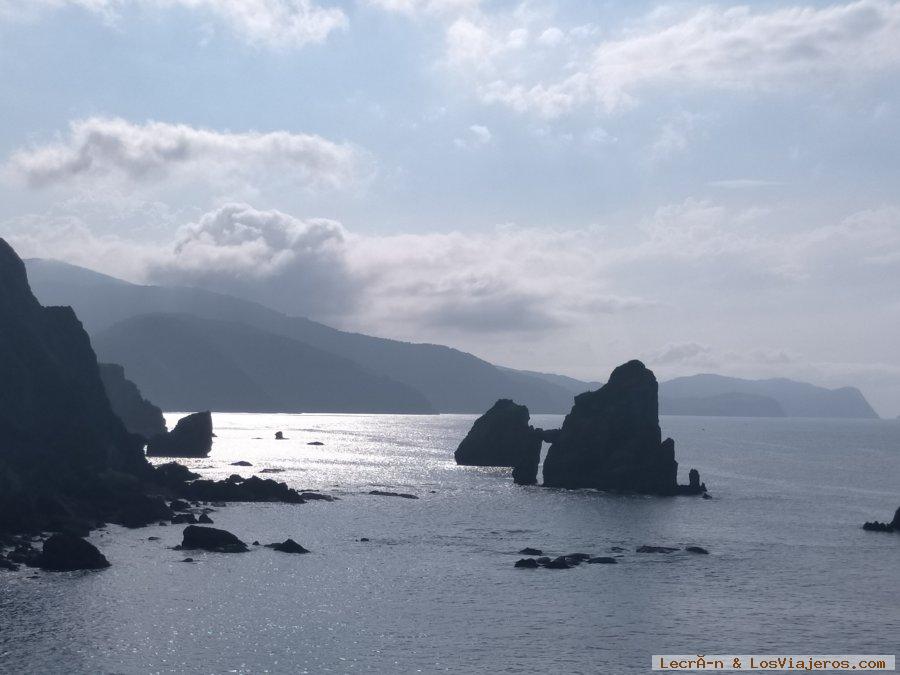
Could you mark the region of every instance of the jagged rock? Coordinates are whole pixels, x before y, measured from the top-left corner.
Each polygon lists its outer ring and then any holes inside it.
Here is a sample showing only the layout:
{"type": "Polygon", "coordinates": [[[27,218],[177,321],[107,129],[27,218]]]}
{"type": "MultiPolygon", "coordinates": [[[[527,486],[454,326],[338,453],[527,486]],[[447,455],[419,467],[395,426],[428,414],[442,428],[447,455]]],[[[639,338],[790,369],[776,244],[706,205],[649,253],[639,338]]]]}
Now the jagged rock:
{"type": "Polygon", "coordinates": [[[529,547],[527,547],[517,552],[521,555],[536,556],[540,556],[543,554],[542,550],[529,547]]]}
{"type": "Polygon", "coordinates": [[[155,466],[153,480],[158,483],[177,491],[184,483],[200,478],[200,474],[192,472],[186,467],[176,462],[171,462],[155,466]]]}
{"type": "Polygon", "coordinates": [[[637,548],[635,552],[642,553],[664,553],[666,554],[678,551],[678,548],[659,546],[644,545],[637,548]]]}
{"type": "Polygon", "coordinates": [[[653,494],[673,495],[689,490],[689,486],[679,487],[676,482],[677,470],[672,439],[662,440],[658,416],[658,385],[654,374],[639,361],[631,361],[616,368],[605,385],[599,389],[576,396],[573,408],[566,417],[556,440],[549,449],[543,468],[545,486],[569,488],[591,488],[653,494]]]}
{"type": "Polygon", "coordinates": [[[540,566],[537,560],[533,558],[524,558],[517,561],[513,566],[517,568],[522,568],[535,569],[540,566]]]}
{"type": "Polygon", "coordinates": [[[193,499],[215,502],[239,501],[262,502],[277,502],[301,504],[305,502],[298,492],[288,487],[285,483],[253,476],[246,479],[235,474],[224,481],[218,481],[199,479],[186,484],[182,488],[183,496],[193,499]]]}
{"type": "Polygon", "coordinates": [[[385,491],[377,490],[371,490],[368,494],[377,496],[396,497],[408,499],[419,499],[419,497],[415,495],[406,493],[401,493],[385,491]]]}
{"type": "Polygon", "coordinates": [[[249,467],[254,466],[250,462],[243,460],[242,460],[231,463],[231,466],[238,466],[249,467]]]}
{"type": "Polygon", "coordinates": [[[42,569],[54,571],[59,571],[93,569],[100,569],[111,566],[108,560],[90,543],[82,538],[66,534],[54,534],[44,542],[39,564],[42,569]]]}
{"type": "Polygon", "coordinates": [[[103,363],[98,364],[100,376],[107,396],[114,412],[123,423],[128,431],[147,439],[167,432],[165,420],[161,410],[143,397],[138,387],[131,381],[126,378],[123,366],[116,364],[103,363]]]}
{"type": "Polygon", "coordinates": [[[282,431],[277,431],[275,434],[275,439],[278,440],[285,440],[285,438],[282,431]]]}
{"type": "Polygon", "coordinates": [[[191,414],[179,420],[173,430],[165,434],[157,435],[151,438],[147,446],[147,456],[175,457],[207,457],[211,451],[212,443],[212,419],[209,411],[204,411],[191,414]]]}
{"type": "Polygon", "coordinates": [[[191,509],[191,505],[186,501],[179,499],[175,499],[169,502],[169,508],[173,511],[187,512],[191,509]]]}
{"type": "Polygon", "coordinates": [[[473,466],[492,466],[513,467],[513,477],[517,484],[532,484],[536,482],[543,432],[535,429],[529,425],[530,414],[526,406],[517,404],[510,399],[499,399],[489,410],[476,420],[467,435],[459,445],[454,454],[457,464],[473,466]]]}
{"type": "Polygon", "coordinates": [[[117,516],[112,520],[128,528],[137,528],[146,526],[161,519],[170,519],[173,515],[173,511],[161,497],[153,497],[138,493],[134,493],[120,499],[120,506],[117,516]]]}
{"type": "Polygon", "coordinates": [[[201,524],[214,524],[214,522],[207,513],[203,513],[198,517],[197,522],[201,524]]]}
{"type": "Polygon", "coordinates": [[[141,477],[151,471],[142,453],[142,439],[128,432],[111,407],[102,384],[96,358],[87,334],[70,307],[42,307],[30,290],[24,264],[6,242],[0,238],[0,532],[37,531],[64,520],[80,520],[88,526],[105,518],[109,504],[95,502],[91,484],[104,472],[112,470],[141,477]]]}
{"type": "Polygon", "coordinates": [[[309,551],[290,538],[283,542],[264,545],[268,548],[281,552],[299,554],[309,553],[309,551]]]}
{"type": "Polygon", "coordinates": [[[618,563],[617,559],[613,557],[600,556],[598,557],[591,557],[586,561],[590,564],[616,564],[618,563]]]}
{"type": "Polygon", "coordinates": [[[565,556],[561,556],[551,560],[543,565],[546,569],[570,569],[573,565],[565,556]]]}
{"type": "Polygon", "coordinates": [[[182,544],[176,548],[180,550],[193,550],[198,549],[216,552],[225,552],[230,553],[245,552],[249,550],[244,542],[228,531],[214,528],[190,525],[184,529],[182,544]]]}
{"type": "Polygon", "coordinates": [[[691,553],[700,554],[709,554],[708,550],[702,547],[698,546],[687,546],[684,550],[691,553]]]}
{"type": "Polygon", "coordinates": [[[900,508],[899,506],[895,513],[893,519],[890,523],[884,523],[877,521],[867,522],[862,526],[864,530],[870,531],[887,532],[900,532],[900,508]]]}

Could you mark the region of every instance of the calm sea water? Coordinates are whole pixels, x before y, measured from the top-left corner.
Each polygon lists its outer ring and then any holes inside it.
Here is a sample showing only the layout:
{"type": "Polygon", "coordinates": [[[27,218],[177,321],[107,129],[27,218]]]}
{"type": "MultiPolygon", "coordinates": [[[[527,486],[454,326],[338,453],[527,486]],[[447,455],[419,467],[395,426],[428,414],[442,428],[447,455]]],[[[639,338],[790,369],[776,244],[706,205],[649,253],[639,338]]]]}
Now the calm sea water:
{"type": "MultiPolygon", "coordinates": [[[[900,646],[900,536],[861,531],[865,519],[888,519],[900,502],[900,422],[663,418],[664,432],[675,438],[682,482],[695,465],[716,499],[636,497],[514,486],[506,470],[454,466],[451,453],[471,424],[473,416],[384,416],[215,414],[216,440],[211,458],[187,462],[205,476],[250,475],[268,466],[287,470],[274,476],[296,487],[330,492],[341,500],[300,505],[234,505],[211,514],[216,523],[247,541],[271,542],[293,537],[313,552],[297,557],[258,547],[245,555],[192,554],[197,564],[180,563],[180,525],[127,531],[114,525],[92,537],[114,566],[98,573],[0,573],[0,671],[46,673],[245,672],[310,673],[503,672],[646,673],[653,653],[897,653],[900,646]],[[525,545],[553,554],[577,552],[608,554],[613,545],[627,548],[618,565],[584,565],[571,570],[518,570],[512,565],[525,545]],[[634,553],[641,544],[706,546],[712,555],[634,553]],[[418,494],[416,501],[366,495],[375,488],[418,494]],[[254,463],[248,468],[228,466],[239,459],[254,463]],[[288,440],[272,441],[275,430],[283,430],[288,440]]],[[[549,428],[561,423],[558,416],[535,416],[534,423],[549,428]]]]}

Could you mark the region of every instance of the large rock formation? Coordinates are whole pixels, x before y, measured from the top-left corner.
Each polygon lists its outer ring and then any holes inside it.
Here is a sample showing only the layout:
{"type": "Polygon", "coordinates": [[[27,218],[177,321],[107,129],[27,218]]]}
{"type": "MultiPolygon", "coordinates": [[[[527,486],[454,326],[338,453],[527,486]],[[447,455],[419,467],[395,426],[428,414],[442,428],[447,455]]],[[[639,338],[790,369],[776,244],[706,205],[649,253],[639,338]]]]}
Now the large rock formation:
{"type": "Polygon", "coordinates": [[[178,457],[207,457],[211,450],[213,433],[211,413],[208,411],[191,414],[179,420],[173,430],[167,433],[158,435],[150,439],[147,448],[147,456],[178,457]]]}
{"type": "Polygon", "coordinates": [[[458,465],[514,467],[514,480],[521,484],[534,484],[536,480],[542,442],[543,431],[529,425],[530,414],[527,407],[516,403],[508,399],[500,399],[488,411],[476,420],[468,434],[459,445],[454,455],[458,465]]]}
{"type": "Polygon", "coordinates": [[[886,532],[896,532],[900,533],[900,507],[898,507],[894,514],[893,520],[889,523],[884,523],[877,521],[873,521],[864,523],[863,528],[864,530],[886,532]]]}
{"type": "Polygon", "coordinates": [[[91,511],[84,503],[93,501],[92,483],[111,471],[145,477],[151,469],[143,457],[141,439],[129,433],[112,410],[101,381],[96,359],[88,336],[70,307],[42,307],[30,291],[23,263],[7,243],[0,238],[0,531],[51,527],[91,511]]]}
{"type": "Polygon", "coordinates": [[[136,385],[126,378],[123,366],[117,364],[99,363],[100,375],[104,388],[113,410],[123,423],[128,431],[139,435],[146,439],[150,439],[157,435],[166,433],[167,429],[162,410],[144,398],[136,385]]]}
{"type": "Polygon", "coordinates": [[[674,457],[674,440],[662,440],[658,417],[658,385],[654,374],[636,359],[616,368],[605,385],[598,390],[578,395],[545,459],[543,472],[545,486],[569,488],[592,488],[652,494],[700,493],[706,489],[699,481],[699,474],[692,474],[690,486],[677,486],[677,463],[674,457]]]}

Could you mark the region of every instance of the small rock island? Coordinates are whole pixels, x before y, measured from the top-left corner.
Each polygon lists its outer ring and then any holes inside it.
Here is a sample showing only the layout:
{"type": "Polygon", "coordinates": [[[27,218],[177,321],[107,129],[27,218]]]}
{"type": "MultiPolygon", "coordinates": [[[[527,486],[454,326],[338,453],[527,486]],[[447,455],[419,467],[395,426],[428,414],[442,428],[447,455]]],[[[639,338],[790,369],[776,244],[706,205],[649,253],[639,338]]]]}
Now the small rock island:
{"type": "Polygon", "coordinates": [[[586,392],[575,397],[573,406],[559,430],[536,429],[528,424],[529,413],[526,407],[505,399],[500,400],[486,413],[478,419],[455,453],[456,462],[463,465],[512,467],[516,483],[531,484],[536,482],[542,442],[551,443],[543,467],[544,487],[585,488],[658,495],[704,494],[707,490],[695,468],[690,471],[688,485],[678,485],[673,439],[662,439],[658,414],[658,384],[654,374],[639,361],[633,360],[616,368],[605,385],[594,391],[586,392]]]}

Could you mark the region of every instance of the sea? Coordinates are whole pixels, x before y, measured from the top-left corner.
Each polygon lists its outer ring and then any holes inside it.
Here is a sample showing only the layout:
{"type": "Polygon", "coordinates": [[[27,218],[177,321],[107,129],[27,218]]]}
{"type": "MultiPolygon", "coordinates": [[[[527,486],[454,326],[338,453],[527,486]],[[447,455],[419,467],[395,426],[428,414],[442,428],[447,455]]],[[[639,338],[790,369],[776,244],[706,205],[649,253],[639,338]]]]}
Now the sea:
{"type": "MultiPolygon", "coordinates": [[[[96,572],[0,572],[0,673],[645,673],[654,654],[896,654],[900,649],[900,535],[862,531],[865,520],[889,520],[900,503],[900,421],[662,417],[663,433],[675,438],[680,481],[696,466],[714,498],[639,496],[514,486],[508,469],[456,467],[452,453],[475,419],[468,415],[213,414],[216,438],[210,458],[184,461],[204,477],[251,476],[268,467],[283,472],[263,475],[338,498],[301,504],[231,504],[210,514],[215,522],[249,544],[294,539],[312,552],[295,556],[255,545],[245,554],[218,554],[176,551],[183,526],[153,526],[132,531],[112,525],[90,536],[113,565],[96,572]],[[584,565],[568,570],[514,568],[522,547],[537,547],[552,556],[578,552],[618,557],[618,565],[584,565]],[[710,554],[635,552],[641,545],[706,547],[710,554]],[[419,499],[370,495],[371,490],[411,493],[419,499]]],[[[560,425],[561,416],[536,415],[531,422],[546,429],[560,425]]],[[[170,427],[181,414],[167,414],[170,427]]]]}

